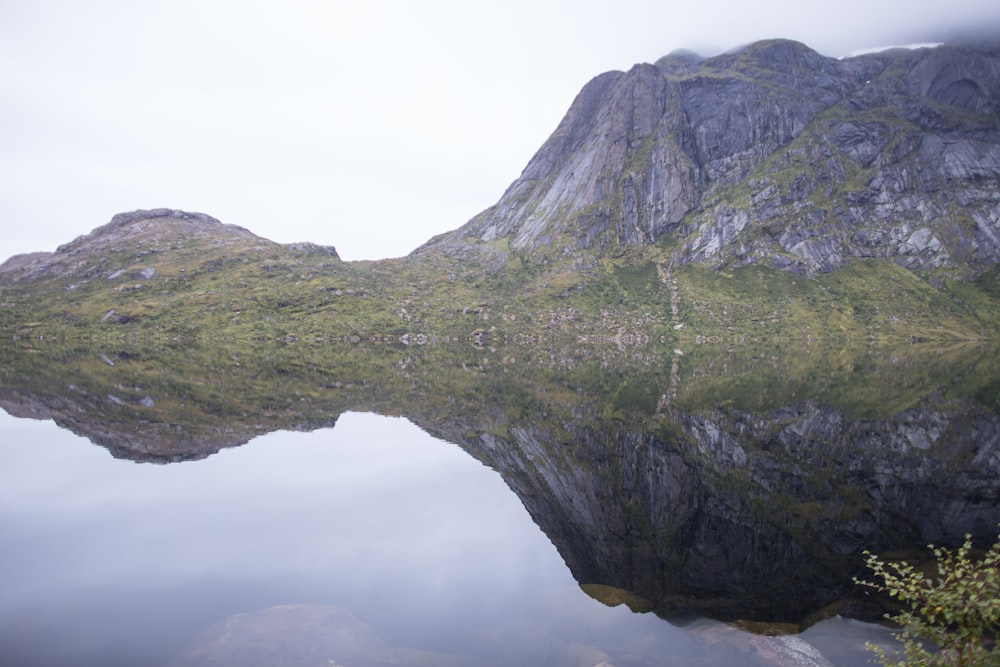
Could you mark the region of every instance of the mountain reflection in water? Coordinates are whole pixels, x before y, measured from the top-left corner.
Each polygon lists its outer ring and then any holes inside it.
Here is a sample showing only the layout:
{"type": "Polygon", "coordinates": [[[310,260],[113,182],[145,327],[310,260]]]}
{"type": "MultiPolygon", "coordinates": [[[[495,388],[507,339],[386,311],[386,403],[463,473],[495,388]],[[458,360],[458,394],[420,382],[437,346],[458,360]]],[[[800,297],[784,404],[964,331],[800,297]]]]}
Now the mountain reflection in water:
{"type": "Polygon", "coordinates": [[[324,343],[285,345],[130,345],[119,342],[72,346],[41,343],[0,348],[0,406],[13,416],[52,420],[126,460],[184,465],[138,466],[101,459],[66,432],[37,434],[22,421],[4,421],[8,433],[26,432],[23,443],[5,436],[4,571],[2,650],[29,665],[32,647],[54,650],[43,629],[66,625],[62,658],[86,654],[102,665],[143,654],[187,664],[270,664],[281,646],[295,646],[300,664],[390,664],[742,664],[780,664],[792,654],[802,664],[865,664],[864,639],[884,640],[886,631],[833,615],[876,618],[882,611],[853,588],[851,575],[863,575],[859,551],[896,552],[959,541],[966,532],[989,541],[1000,519],[1000,433],[996,351],[979,347],[871,349],[662,348],[642,346],[590,350],[527,347],[381,346],[324,343]],[[317,442],[332,441],[317,459],[300,456],[317,442]],[[358,411],[405,417],[433,439],[401,420],[358,415],[358,411]],[[441,440],[457,444],[499,476],[441,440]],[[772,638],[776,629],[805,632],[772,638]]]}

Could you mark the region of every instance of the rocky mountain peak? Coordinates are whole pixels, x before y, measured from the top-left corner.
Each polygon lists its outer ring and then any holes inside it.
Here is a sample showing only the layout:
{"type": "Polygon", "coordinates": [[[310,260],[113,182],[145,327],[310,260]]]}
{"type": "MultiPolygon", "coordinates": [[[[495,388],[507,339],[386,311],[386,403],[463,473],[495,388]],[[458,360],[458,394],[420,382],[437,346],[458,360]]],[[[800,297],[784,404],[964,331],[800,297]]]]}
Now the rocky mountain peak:
{"type": "Polygon", "coordinates": [[[828,272],[857,257],[888,257],[910,268],[947,269],[959,275],[972,275],[1000,259],[1000,78],[1000,48],[958,46],[888,51],[844,59],[824,57],[801,43],[769,39],[707,59],[685,51],[621,72],[602,73],[583,87],[559,126],[497,203],[454,232],[436,237],[415,252],[454,255],[513,252],[536,263],[565,262],[583,266],[605,253],[654,243],[668,234],[676,239],[676,261],[733,267],[758,262],[800,273],[828,272]]]}
{"type": "Polygon", "coordinates": [[[655,62],[655,66],[666,75],[679,75],[690,71],[697,67],[705,58],[693,51],[685,49],[678,49],[662,57],[655,62]]]}
{"type": "MultiPolygon", "coordinates": [[[[193,243],[206,244],[216,250],[241,244],[255,247],[278,246],[278,244],[258,236],[243,227],[223,223],[208,214],[165,208],[138,210],[117,214],[107,223],[82,236],[60,246],[52,253],[33,253],[11,257],[0,266],[0,278],[11,281],[48,277],[92,274],[100,271],[98,259],[122,254],[122,261],[148,263],[148,259],[162,252],[190,247],[193,243]]],[[[324,247],[309,243],[288,244],[291,249],[301,253],[322,253],[339,259],[334,247],[324,247]]]]}
{"type": "Polygon", "coordinates": [[[117,214],[106,224],[96,228],[91,232],[57,248],[56,253],[74,253],[98,244],[116,244],[127,238],[131,242],[140,237],[146,237],[153,240],[171,236],[204,237],[215,234],[253,237],[252,233],[245,229],[234,225],[225,225],[215,218],[206,214],[172,209],[160,208],[149,210],[139,210],[117,214]]]}

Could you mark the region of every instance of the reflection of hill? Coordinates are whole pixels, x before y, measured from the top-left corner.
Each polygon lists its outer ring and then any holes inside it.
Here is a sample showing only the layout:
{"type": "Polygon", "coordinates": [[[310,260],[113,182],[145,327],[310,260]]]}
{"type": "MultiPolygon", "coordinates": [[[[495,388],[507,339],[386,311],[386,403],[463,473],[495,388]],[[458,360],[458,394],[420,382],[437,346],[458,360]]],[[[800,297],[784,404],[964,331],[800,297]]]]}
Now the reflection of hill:
{"type": "Polygon", "coordinates": [[[559,550],[578,581],[593,590],[621,589],[646,600],[662,615],[702,613],[722,618],[798,621],[848,592],[860,549],[888,550],[955,541],[967,531],[986,538],[1000,521],[1000,423],[995,352],[981,348],[928,348],[918,345],[892,350],[721,348],[707,345],[681,351],[645,346],[595,349],[477,348],[468,345],[372,346],[346,343],[135,347],[122,343],[67,347],[46,342],[0,348],[0,407],[17,416],[52,419],[124,458],[163,462],[199,458],[273,430],[309,430],[333,425],[343,410],[359,410],[406,416],[432,434],[456,443],[500,472],[559,550]]]}

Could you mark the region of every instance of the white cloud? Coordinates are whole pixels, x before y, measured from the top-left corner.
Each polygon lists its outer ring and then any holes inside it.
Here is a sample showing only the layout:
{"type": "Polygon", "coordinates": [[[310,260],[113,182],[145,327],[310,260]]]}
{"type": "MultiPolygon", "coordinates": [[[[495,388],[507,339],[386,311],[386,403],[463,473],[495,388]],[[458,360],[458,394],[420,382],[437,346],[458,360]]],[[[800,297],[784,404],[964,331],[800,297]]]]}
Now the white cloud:
{"type": "Polygon", "coordinates": [[[960,25],[1000,24],[1000,9],[983,0],[958,0],[945,6],[898,0],[835,3],[711,1],[694,5],[625,0],[619,3],[523,0],[417,3],[393,0],[359,3],[298,1],[274,3],[217,0],[158,2],[41,0],[6,4],[0,10],[0,143],[0,223],[3,233],[0,259],[18,252],[51,249],[126,210],[164,206],[200,210],[280,242],[305,240],[334,245],[347,260],[404,255],[432,235],[455,228],[497,199],[555,127],[579,89],[597,73],[651,60],[682,46],[710,54],[768,36],[800,40],[828,55],[841,56],[872,45],[944,39],[960,25]]]}
{"type": "Polygon", "coordinates": [[[877,53],[894,49],[912,49],[931,48],[941,46],[943,42],[928,42],[922,43],[882,46],[864,48],[851,52],[848,57],[858,56],[871,53],[877,53]]]}

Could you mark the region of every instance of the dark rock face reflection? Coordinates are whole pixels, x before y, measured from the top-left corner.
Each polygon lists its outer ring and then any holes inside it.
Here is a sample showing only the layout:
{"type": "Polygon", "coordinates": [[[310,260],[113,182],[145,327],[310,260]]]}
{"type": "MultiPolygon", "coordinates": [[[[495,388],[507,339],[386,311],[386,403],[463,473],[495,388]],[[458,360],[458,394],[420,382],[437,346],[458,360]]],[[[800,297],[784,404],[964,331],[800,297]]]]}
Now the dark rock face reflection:
{"type": "Polygon", "coordinates": [[[965,534],[990,535],[997,523],[1000,481],[1000,422],[995,415],[976,414],[978,407],[962,403],[949,412],[913,409],[887,420],[851,420],[834,409],[805,402],[761,417],[721,408],[697,415],[676,414],[662,433],[640,432],[613,421],[596,430],[566,428],[572,439],[531,424],[502,439],[487,435],[464,439],[460,430],[437,431],[444,437],[455,440],[501,471],[538,523],[557,546],[578,581],[620,587],[650,599],[661,614],[674,616],[697,612],[720,618],[797,621],[850,592],[850,577],[859,570],[861,550],[953,543],[965,534]]]}
{"type": "MultiPolygon", "coordinates": [[[[578,582],[597,598],[618,589],[629,606],[673,618],[689,615],[801,623],[835,601],[846,614],[866,611],[850,580],[863,570],[860,551],[916,550],[930,543],[955,544],[967,533],[991,540],[1000,521],[1000,417],[997,410],[996,354],[989,350],[868,352],[833,371],[786,363],[782,356],[709,351],[685,354],[643,349],[570,357],[551,350],[540,356],[521,350],[333,346],[240,351],[238,361],[232,352],[179,350],[140,354],[43,347],[5,350],[0,406],[15,416],[51,418],[121,456],[159,462],[201,457],[275,429],[308,430],[332,425],[345,409],[406,416],[430,433],[457,444],[498,471],[558,549],[578,582]]],[[[830,356],[816,355],[817,367],[828,370],[830,356]]]]}

